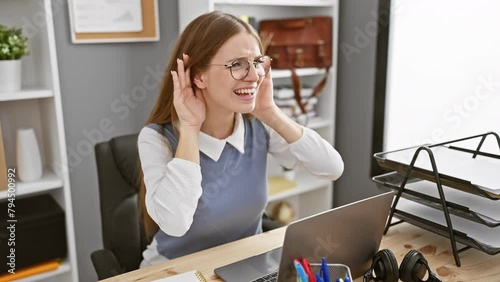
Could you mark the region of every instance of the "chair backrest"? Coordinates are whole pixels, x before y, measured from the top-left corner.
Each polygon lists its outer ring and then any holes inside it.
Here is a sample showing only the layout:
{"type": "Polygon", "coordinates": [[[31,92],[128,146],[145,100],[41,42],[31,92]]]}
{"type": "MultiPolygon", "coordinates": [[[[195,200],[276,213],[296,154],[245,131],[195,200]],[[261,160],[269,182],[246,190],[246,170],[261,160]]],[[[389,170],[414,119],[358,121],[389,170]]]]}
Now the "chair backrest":
{"type": "Polygon", "coordinates": [[[139,167],[137,143],[138,134],[133,134],[115,137],[108,141],[99,143],[95,145],[95,153],[98,177],[100,200],[101,219],[103,240],[104,248],[110,250],[116,257],[124,271],[129,271],[138,269],[142,258],[142,252],[146,247],[148,243],[143,229],[139,224],[138,215],[138,185],[139,167]]]}

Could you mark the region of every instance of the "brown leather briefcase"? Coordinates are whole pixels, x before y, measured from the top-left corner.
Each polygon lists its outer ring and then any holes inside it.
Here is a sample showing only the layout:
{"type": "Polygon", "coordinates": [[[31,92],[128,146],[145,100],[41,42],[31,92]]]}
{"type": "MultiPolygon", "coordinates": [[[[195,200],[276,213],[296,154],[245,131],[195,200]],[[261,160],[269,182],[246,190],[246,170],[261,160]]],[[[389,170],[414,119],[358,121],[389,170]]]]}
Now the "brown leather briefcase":
{"type": "Polygon", "coordinates": [[[333,33],[332,18],[328,16],[316,16],[314,17],[262,20],[259,26],[259,31],[266,48],[266,54],[273,59],[273,68],[280,69],[290,69],[292,73],[292,81],[295,94],[295,98],[302,112],[306,113],[305,107],[306,103],[302,102],[300,95],[300,91],[301,87],[300,80],[295,70],[297,68],[323,68],[327,71],[324,77],[315,88],[311,97],[317,96],[326,84],[329,69],[332,64],[332,43],[333,33]]]}

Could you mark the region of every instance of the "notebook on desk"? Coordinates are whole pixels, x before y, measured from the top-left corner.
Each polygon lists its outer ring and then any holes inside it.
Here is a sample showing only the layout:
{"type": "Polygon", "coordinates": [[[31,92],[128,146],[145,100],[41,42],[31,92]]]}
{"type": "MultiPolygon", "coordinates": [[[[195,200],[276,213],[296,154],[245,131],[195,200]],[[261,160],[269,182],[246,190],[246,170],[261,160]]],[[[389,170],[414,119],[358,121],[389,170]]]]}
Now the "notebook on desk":
{"type": "Polygon", "coordinates": [[[291,223],[286,230],[283,247],[218,268],[214,270],[215,274],[224,281],[228,282],[249,281],[264,281],[293,282],[297,281],[293,260],[294,258],[303,257],[307,259],[312,263],[321,263],[321,257],[325,257],[328,263],[340,263],[348,265],[354,278],[362,276],[371,265],[372,258],[379,249],[380,244],[394,194],[390,192],[382,194],[355,202],[314,215],[291,223]],[[269,280],[261,280],[265,277],[274,277],[269,280]]]}
{"type": "Polygon", "coordinates": [[[193,271],[190,271],[179,274],[169,277],[156,280],[150,282],[207,282],[206,278],[204,277],[202,273],[196,270],[191,270],[193,271]]]}

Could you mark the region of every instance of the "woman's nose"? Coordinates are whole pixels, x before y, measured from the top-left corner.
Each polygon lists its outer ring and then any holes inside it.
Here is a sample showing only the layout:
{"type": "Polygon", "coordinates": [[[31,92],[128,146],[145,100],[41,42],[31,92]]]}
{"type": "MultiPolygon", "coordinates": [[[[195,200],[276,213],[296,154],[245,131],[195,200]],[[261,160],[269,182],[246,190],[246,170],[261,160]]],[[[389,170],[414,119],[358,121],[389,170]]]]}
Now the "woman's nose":
{"type": "Polygon", "coordinates": [[[251,81],[258,81],[260,77],[259,76],[256,68],[254,64],[250,64],[248,73],[244,80],[251,81]]]}

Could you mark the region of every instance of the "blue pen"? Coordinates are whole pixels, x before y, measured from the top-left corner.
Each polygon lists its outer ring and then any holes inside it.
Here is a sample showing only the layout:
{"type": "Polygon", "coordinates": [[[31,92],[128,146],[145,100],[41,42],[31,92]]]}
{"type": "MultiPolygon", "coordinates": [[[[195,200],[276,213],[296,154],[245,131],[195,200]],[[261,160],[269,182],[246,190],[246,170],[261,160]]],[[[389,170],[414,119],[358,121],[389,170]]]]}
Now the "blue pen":
{"type": "Polygon", "coordinates": [[[315,273],[315,275],[317,282],[325,282],[318,273],[315,273]]]}
{"type": "Polygon", "coordinates": [[[324,281],[325,282],[330,282],[330,279],[328,270],[328,266],[326,262],[326,260],[323,256],[321,266],[320,273],[324,281]]]}
{"type": "Polygon", "coordinates": [[[349,277],[345,277],[344,280],[344,282],[351,282],[351,279],[349,277]]]}
{"type": "Polygon", "coordinates": [[[301,282],[308,282],[308,277],[304,269],[300,263],[297,259],[294,259],[294,265],[298,275],[301,280],[301,282]]]}

